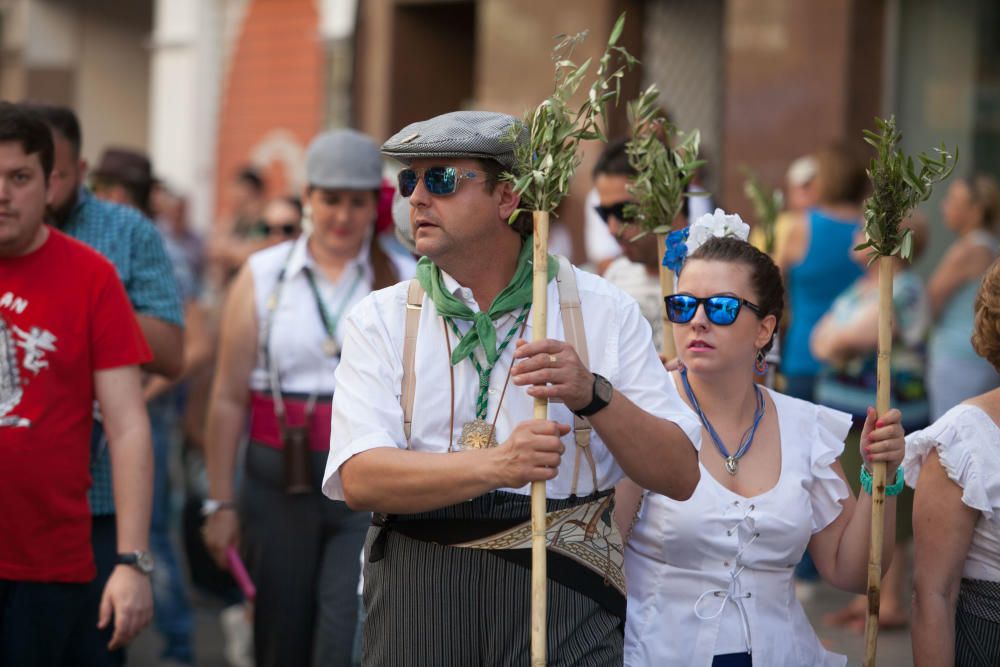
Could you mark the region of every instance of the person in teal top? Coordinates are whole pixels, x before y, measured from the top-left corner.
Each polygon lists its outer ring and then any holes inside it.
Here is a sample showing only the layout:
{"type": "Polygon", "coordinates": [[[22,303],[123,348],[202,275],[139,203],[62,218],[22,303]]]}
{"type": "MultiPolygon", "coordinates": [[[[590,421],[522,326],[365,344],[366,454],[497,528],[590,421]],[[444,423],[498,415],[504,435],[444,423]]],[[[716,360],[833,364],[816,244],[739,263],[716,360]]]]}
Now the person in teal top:
{"type": "Polygon", "coordinates": [[[945,254],[929,281],[928,293],[936,321],[929,345],[928,379],[931,415],[934,421],[962,401],[1000,386],[1000,375],[990,364],[975,354],[970,341],[973,329],[973,302],[983,275],[998,254],[996,228],[1000,214],[1000,190],[994,177],[980,174],[970,178],[953,181],[942,204],[942,211],[945,223],[958,237],[945,254]]]}
{"type": "Polygon", "coordinates": [[[808,209],[791,225],[783,251],[775,261],[784,272],[791,316],[791,323],[783,339],[781,369],[786,381],[785,393],[811,402],[814,397],[814,382],[821,365],[810,352],[809,339],[814,327],[839,294],[861,275],[861,269],[849,258],[854,236],[861,223],[860,207],[867,185],[862,163],[847,148],[832,146],[817,153],[819,205],[808,209]]]}

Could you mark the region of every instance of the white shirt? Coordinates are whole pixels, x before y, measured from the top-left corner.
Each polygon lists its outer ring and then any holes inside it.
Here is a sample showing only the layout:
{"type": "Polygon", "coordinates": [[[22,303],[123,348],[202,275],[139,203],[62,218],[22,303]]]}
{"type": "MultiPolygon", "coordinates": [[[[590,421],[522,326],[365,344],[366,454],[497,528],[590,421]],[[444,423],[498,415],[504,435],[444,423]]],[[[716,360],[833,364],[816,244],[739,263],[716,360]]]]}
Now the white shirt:
{"type": "MultiPolygon", "coordinates": [[[[371,294],[354,309],[345,323],[345,338],[342,363],[337,370],[337,391],[333,400],[331,448],[323,484],[324,493],[335,500],[344,499],[339,467],[355,454],[379,447],[406,448],[400,402],[407,282],[371,294]]],[[[634,300],[598,277],[575,269],[581,302],[591,370],[606,377],[622,394],[651,414],[679,422],[686,433],[695,433],[701,426],[691,418],[652,346],[650,330],[634,300]]],[[[414,450],[444,454],[448,451],[450,400],[449,360],[442,320],[426,295],[421,310],[415,358],[416,385],[410,446],[414,450]]],[[[463,424],[475,418],[478,377],[471,361],[464,360],[455,367],[455,418],[453,438],[456,449],[463,424]]],[[[496,423],[498,441],[503,442],[519,422],[533,418],[533,400],[522,387],[509,384],[496,423]]],[[[622,478],[622,471],[595,430],[590,444],[595,459],[599,491],[609,489],[622,478]]],[[[569,497],[576,449],[571,433],[562,439],[567,449],[557,477],[546,484],[548,498],[569,497]]],[[[513,341],[499,358],[490,378],[487,421],[493,421],[514,352],[513,341]]],[[[556,281],[548,285],[547,337],[564,340],[556,281]]],[[[474,311],[479,310],[470,290],[445,274],[445,287],[474,311]]],[[[585,459],[581,463],[577,493],[584,496],[594,490],[590,471],[585,459]]],[[[572,425],[574,415],[562,404],[551,403],[548,418],[572,425]]],[[[495,322],[498,344],[514,323],[517,313],[503,316],[495,322]]],[[[523,337],[530,341],[532,328],[529,315],[523,337]]],[[[530,486],[508,490],[528,495],[530,486]]],[[[461,332],[469,330],[470,322],[458,322],[461,332]]],[[[453,350],[458,339],[449,331],[453,350]]]]}
{"type": "Polygon", "coordinates": [[[664,303],[658,274],[651,275],[643,264],[631,261],[627,257],[621,256],[613,260],[604,273],[604,278],[636,300],[643,316],[651,326],[654,345],[659,352],[662,345],[663,313],[664,303]]]}
{"type": "Polygon", "coordinates": [[[906,452],[903,463],[906,483],[915,489],[922,465],[931,450],[937,449],[940,463],[950,479],[962,489],[962,503],[980,512],[963,569],[963,578],[993,581],[1000,581],[1000,429],[991,417],[979,408],[969,404],[959,404],[951,409],[928,428],[909,434],[906,439],[906,452]]]}
{"type": "Polygon", "coordinates": [[[714,655],[746,652],[749,638],[754,663],[770,667],[843,666],[847,659],[824,650],[795,596],[793,573],[812,536],[838,518],[850,489],[831,467],[842,451],[852,421],[849,415],[770,391],[777,412],[781,445],[781,471],[775,487],[751,499],[737,495],[720,484],[704,467],[693,496],[682,503],[654,493],[647,493],[625,551],[628,610],[625,638],[625,664],[634,667],[710,667],[714,655]]]}
{"type": "MultiPolygon", "coordinates": [[[[317,267],[308,250],[308,235],[304,234],[298,238],[254,253],[248,260],[253,279],[258,333],[258,355],[250,380],[251,390],[269,391],[268,371],[263,354],[268,316],[268,303],[274,293],[281,270],[285,269],[284,283],[273,316],[270,335],[269,349],[278,371],[282,392],[309,394],[333,394],[335,384],[335,371],[340,362],[340,357],[326,355],[322,346],[327,334],[314,295],[303,270],[307,267],[311,270],[319,293],[331,318],[341,314],[334,333],[335,338],[342,346],[344,338],[344,320],[348,311],[370,292],[374,275],[369,259],[369,245],[365,243],[360,253],[345,266],[338,280],[332,284],[317,267]]],[[[410,256],[395,252],[387,252],[398,276],[405,279],[415,275],[415,262],[410,256]]]]}

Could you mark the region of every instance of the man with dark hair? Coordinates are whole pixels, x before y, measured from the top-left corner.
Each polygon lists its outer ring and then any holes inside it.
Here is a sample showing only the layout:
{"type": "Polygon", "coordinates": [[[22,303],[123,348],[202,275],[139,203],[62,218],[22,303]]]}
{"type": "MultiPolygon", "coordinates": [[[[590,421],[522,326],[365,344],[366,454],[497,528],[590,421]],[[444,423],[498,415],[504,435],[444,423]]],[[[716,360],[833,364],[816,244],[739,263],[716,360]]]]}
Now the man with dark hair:
{"type": "Polygon", "coordinates": [[[150,198],[154,182],[151,163],[145,155],[137,151],[120,148],[109,148],[103,152],[93,172],[92,181],[92,188],[95,195],[104,200],[134,207],[147,216],[151,216],[151,205],[150,198]]]}
{"type": "MultiPolygon", "coordinates": [[[[54,150],[54,160],[49,195],[49,221],[57,229],[95,249],[112,262],[125,288],[140,327],[152,352],[152,360],[142,368],[154,374],[175,378],[181,371],[183,360],[183,322],[181,301],[174,274],[161,237],[154,225],[143,213],[131,206],[100,200],[84,187],[87,165],[80,155],[80,130],[75,115],[70,109],[39,105],[33,107],[50,125],[54,150]]],[[[98,575],[94,585],[96,605],[96,592],[115,566],[115,504],[112,492],[112,477],[101,422],[95,422],[93,436],[92,485],[89,499],[93,517],[92,540],[98,575]]],[[[176,657],[190,661],[190,618],[176,633],[179,638],[173,642],[168,638],[168,645],[177,644],[183,647],[176,657]]],[[[124,654],[120,651],[109,657],[111,665],[124,663],[124,654]]],[[[94,643],[107,644],[106,638],[94,636],[94,643]]]]}
{"type": "Polygon", "coordinates": [[[610,262],[604,272],[604,278],[637,301],[643,316],[653,329],[653,341],[658,350],[662,342],[662,298],[659,277],[659,266],[662,254],[654,234],[642,234],[642,230],[631,224],[624,212],[626,206],[635,201],[628,189],[636,173],[629,162],[626,147],[627,141],[623,139],[608,144],[596,163],[593,172],[594,188],[597,194],[597,202],[594,209],[620,247],[622,254],[610,262]]]}
{"type": "Polygon", "coordinates": [[[95,251],[44,224],[53,149],[52,136],[44,120],[23,106],[0,102],[0,508],[0,665],[100,665],[96,645],[87,638],[95,625],[111,630],[110,648],[122,647],[151,620],[151,561],[147,552],[152,464],[149,428],[142,401],[138,364],[147,362],[151,355],[113,266],[95,251]],[[121,513],[116,543],[119,559],[100,595],[99,609],[89,604],[95,567],[90,541],[91,524],[87,502],[89,439],[95,398],[103,414],[121,513]]]}
{"type": "Polygon", "coordinates": [[[406,127],[383,144],[382,152],[406,164],[398,179],[401,194],[409,199],[416,251],[421,254],[416,281],[373,292],[349,312],[333,401],[331,443],[323,490],[331,498],[345,500],[353,509],[377,512],[366,543],[364,665],[491,665],[528,663],[530,564],[529,482],[545,482],[548,500],[548,665],[620,665],[623,659],[624,581],[621,569],[622,541],[611,519],[614,485],[626,472],[674,498],[687,498],[698,482],[697,454],[686,435],[700,431],[700,425],[685,415],[682,401],[651,346],[650,331],[634,302],[605,281],[551,257],[548,262],[547,340],[524,343],[531,302],[531,229],[507,224],[520,201],[511,184],[495,175],[514,168],[513,116],[469,110],[447,114],[406,127]],[[548,419],[533,419],[533,398],[550,399],[548,419]]]}

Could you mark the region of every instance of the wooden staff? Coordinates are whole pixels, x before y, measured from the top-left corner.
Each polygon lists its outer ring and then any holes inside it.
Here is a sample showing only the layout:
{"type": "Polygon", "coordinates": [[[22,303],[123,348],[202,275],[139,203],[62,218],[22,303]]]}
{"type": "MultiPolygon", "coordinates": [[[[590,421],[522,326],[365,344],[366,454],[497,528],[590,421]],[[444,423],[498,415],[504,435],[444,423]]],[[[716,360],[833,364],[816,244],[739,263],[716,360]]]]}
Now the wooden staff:
{"type": "MultiPolygon", "coordinates": [[[[537,481],[531,483],[532,585],[531,608],[531,663],[533,667],[542,667],[546,664],[547,626],[547,610],[546,493],[545,481],[537,481]]],[[[549,212],[535,210],[533,214],[533,253],[532,342],[544,340],[547,336],[548,248],[549,212]]],[[[534,398],[534,419],[548,419],[548,401],[544,398],[534,398]]]]}
{"type": "MultiPolygon", "coordinates": [[[[672,331],[672,324],[667,315],[665,300],[661,298],[662,340],[661,353],[666,359],[671,360],[677,357],[672,331]]],[[[659,276],[661,291],[661,297],[665,297],[673,293],[673,272],[660,261],[659,266],[659,276]]],[[[656,233],[657,244],[661,254],[664,251],[667,233],[656,233]]]]}
{"type": "MultiPolygon", "coordinates": [[[[865,626],[865,644],[864,667],[875,667],[876,653],[879,628],[879,618],[885,503],[886,463],[875,461],[872,465],[872,513],[867,585],[868,607],[865,626]]],[[[879,302],[876,413],[879,418],[890,409],[890,360],[892,344],[892,334],[894,257],[882,255],[879,260],[879,302]]]]}

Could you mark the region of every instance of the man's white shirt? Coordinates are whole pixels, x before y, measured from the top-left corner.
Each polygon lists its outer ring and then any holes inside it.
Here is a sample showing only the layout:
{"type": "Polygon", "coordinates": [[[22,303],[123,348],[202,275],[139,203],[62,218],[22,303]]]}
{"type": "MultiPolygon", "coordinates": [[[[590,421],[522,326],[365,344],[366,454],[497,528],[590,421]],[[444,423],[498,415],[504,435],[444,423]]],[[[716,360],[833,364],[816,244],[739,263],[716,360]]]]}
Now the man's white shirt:
{"type": "MultiPolygon", "coordinates": [[[[344,500],[339,468],[351,457],[378,447],[406,448],[400,402],[403,369],[402,358],[408,282],[372,293],[354,307],[345,321],[342,360],[336,372],[336,390],[333,400],[331,446],[323,483],[323,492],[334,500],[344,500]]],[[[653,347],[650,328],[633,299],[599,277],[575,269],[588,348],[590,370],[607,378],[619,392],[650,414],[676,422],[690,438],[702,428],[689,414],[653,347]]],[[[449,442],[451,387],[446,329],[427,295],[421,309],[414,368],[416,383],[409,449],[447,454],[449,442]]],[[[467,358],[454,367],[454,430],[451,438],[456,449],[463,424],[474,419],[479,382],[474,365],[467,358]]],[[[520,422],[533,418],[533,400],[522,387],[509,383],[496,420],[496,437],[501,444],[520,422]]],[[[595,429],[590,440],[597,473],[597,490],[608,490],[624,476],[621,470],[595,429]]],[[[562,439],[566,447],[557,477],[547,482],[548,498],[566,498],[571,494],[576,449],[572,431],[562,439]]],[[[493,422],[516,347],[513,340],[499,358],[490,378],[486,421],[493,422]]],[[[552,280],[548,287],[547,338],[565,340],[556,282],[552,280]]],[[[470,290],[443,273],[445,288],[472,310],[479,310],[470,290]]],[[[564,404],[550,402],[548,418],[572,426],[574,416],[564,404]]],[[[577,495],[586,495],[594,490],[591,473],[584,458],[580,467],[577,495]]],[[[513,325],[519,310],[495,320],[498,345],[513,325]]],[[[523,334],[514,335],[531,341],[532,326],[529,314],[523,334]]],[[[470,321],[455,322],[463,334],[471,327],[470,321]]],[[[531,486],[506,490],[528,495],[531,486]]],[[[459,341],[448,328],[452,351],[459,341]]]]}

